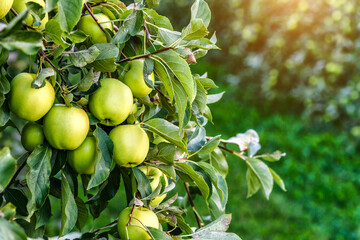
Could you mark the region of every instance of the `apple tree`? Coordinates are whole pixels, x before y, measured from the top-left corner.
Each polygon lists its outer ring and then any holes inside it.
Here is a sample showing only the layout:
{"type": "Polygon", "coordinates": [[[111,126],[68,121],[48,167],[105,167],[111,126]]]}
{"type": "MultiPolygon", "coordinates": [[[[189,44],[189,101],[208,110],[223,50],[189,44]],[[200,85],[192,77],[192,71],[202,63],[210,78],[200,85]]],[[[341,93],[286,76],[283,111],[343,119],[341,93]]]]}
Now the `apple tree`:
{"type": "Polygon", "coordinates": [[[273,187],[274,181],[285,191],[283,180],[263,161],[277,162],[284,154],[278,151],[271,154],[256,154],[260,149],[259,136],[253,129],[226,140],[219,136],[207,136],[205,126],[212,121],[212,114],[208,105],[220,101],[223,93],[210,94],[218,86],[205,74],[193,74],[189,66],[206,55],[209,50],[216,50],[216,35],[208,32],[211,16],[210,10],[205,0],[195,0],[191,8],[191,20],[181,31],[174,30],[168,18],[159,14],[153,9],[161,3],[157,0],[136,0],[129,5],[117,0],[96,0],[90,1],[70,0],[15,0],[0,3],[0,12],[0,130],[13,127],[21,136],[21,142],[26,152],[19,156],[13,156],[8,146],[0,150],[0,235],[6,239],[23,239],[38,237],[49,237],[45,230],[51,218],[56,216],[52,209],[53,201],[61,203],[58,235],[63,236],[76,231],[80,239],[241,239],[236,234],[227,232],[232,216],[226,212],[228,193],[226,178],[228,167],[225,153],[237,156],[244,164],[238,167],[247,167],[248,198],[261,188],[268,199],[273,187]],[[119,219],[109,219],[109,224],[97,229],[83,230],[88,218],[95,222],[121,187],[125,189],[123,199],[127,208],[118,210],[119,219]],[[193,199],[197,194],[205,200],[208,215],[199,214],[193,199]],[[27,59],[28,64],[15,71],[14,67],[21,57],[27,59]],[[195,225],[186,220],[190,216],[197,220],[195,225]]]}

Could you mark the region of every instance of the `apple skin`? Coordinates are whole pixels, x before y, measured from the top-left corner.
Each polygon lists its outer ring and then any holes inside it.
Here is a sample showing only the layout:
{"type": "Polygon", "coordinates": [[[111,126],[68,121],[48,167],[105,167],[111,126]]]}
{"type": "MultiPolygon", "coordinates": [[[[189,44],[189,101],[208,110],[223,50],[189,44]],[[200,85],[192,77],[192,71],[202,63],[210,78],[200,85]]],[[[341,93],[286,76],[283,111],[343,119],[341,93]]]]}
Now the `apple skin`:
{"type": "MultiPolygon", "coordinates": [[[[44,0],[14,0],[14,2],[12,6],[17,13],[21,13],[22,11],[26,10],[26,3],[31,1],[37,3],[43,7],[45,8],[45,4],[44,0]]],[[[34,17],[29,14],[25,21],[27,24],[34,27],[33,25],[35,21],[34,17]]],[[[41,26],[40,26],[36,28],[43,29],[44,29],[46,24],[48,21],[48,14],[46,13],[44,18],[43,18],[41,22],[41,26]]]]}
{"type": "MultiPolygon", "coordinates": [[[[150,180],[150,184],[152,191],[156,191],[155,190],[161,183],[161,177],[164,176],[166,186],[168,185],[168,181],[166,176],[164,175],[162,171],[154,167],[150,166],[143,166],[139,167],[140,172],[141,170],[150,180]]],[[[150,206],[153,207],[157,206],[158,205],[163,201],[166,196],[166,194],[164,194],[155,198],[150,201],[150,206]]]]}
{"type": "Polygon", "coordinates": [[[11,7],[13,3],[13,0],[5,0],[0,1],[0,19],[4,18],[10,10],[11,7]]]}
{"type": "Polygon", "coordinates": [[[153,238],[147,233],[146,229],[143,225],[147,227],[151,227],[159,229],[160,226],[159,221],[155,213],[149,209],[142,207],[135,207],[133,212],[131,221],[130,225],[129,225],[126,230],[126,226],[130,220],[129,216],[132,210],[132,207],[126,207],[120,214],[118,220],[118,226],[117,224],[119,234],[121,239],[140,240],[149,240],[153,238]]]}
{"type": "Polygon", "coordinates": [[[37,75],[28,73],[19,73],[11,82],[11,89],[9,95],[9,107],[11,111],[19,117],[29,121],[36,121],[40,119],[50,110],[53,105],[55,98],[55,93],[54,89],[51,84],[47,81],[45,81],[45,86],[41,88],[37,89],[31,87],[31,84],[37,75]]]}
{"type": "Polygon", "coordinates": [[[92,174],[95,172],[95,168],[94,163],[95,165],[96,149],[97,149],[95,137],[91,136],[92,137],[87,137],[81,145],[77,149],[70,151],[68,151],[67,155],[67,159],[70,165],[77,173],[82,174],[92,174]]]}
{"type": "Polygon", "coordinates": [[[55,105],[44,118],[44,133],[47,140],[51,146],[57,149],[64,150],[73,150],[77,148],[82,144],[86,137],[88,133],[89,129],[89,119],[85,111],[79,108],[75,107],[68,107],[65,105],[55,105]]]}
{"type": "MultiPolygon", "coordinates": [[[[147,85],[144,79],[143,73],[144,63],[144,59],[138,59],[132,61],[128,63],[127,68],[129,69],[125,75],[124,74],[124,78],[123,82],[128,86],[129,86],[134,96],[139,98],[144,97],[151,93],[153,89],[147,86],[147,85]]],[[[154,73],[153,73],[148,76],[148,77],[153,83],[154,84],[155,82],[154,73]]]]}
{"type": "MultiPolygon", "coordinates": [[[[95,21],[90,15],[86,15],[82,17],[81,18],[78,24],[78,29],[82,31],[86,34],[90,36],[91,42],[95,44],[104,43],[108,43],[106,35],[101,29],[95,21]]],[[[112,32],[113,28],[112,24],[110,21],[109,17],[103,14],[95,14],[95,18],[96,17],[98,21],[104,29],[110,29],[112,32]]]]}
{"type": "Polygon", "coordinates": [[[28,122],[24,127],[21,134],[21,142],[24,148],[28,151],[32,151],[36,148],[35,147],[44,143],[44,135],[42,126],[33,122],[28,122]]]}
{"type": "Polygon", "coordinates": [[[138,125],[122,125],[113,129],[109,134],[109,136],[114,143],[114,147],[113,158],[118,165],[124,167],[134,167],[142,163],[145,159],[147,155],[149,148],[149,139],[145,131],[138,125]]]}
{"type": "Polygon", "coordinates": [[[110,78],[105,78],[100,81],[101,87],[92,94],[89,99],[89,107],[90,111],[96,118],[100,120],[102,124],[109,126],[114,126],[119,124],[126,120],[130,113],[132,109],[133,105],[133,96],[130,89],[123,83],[116,79],[110,78]]]}

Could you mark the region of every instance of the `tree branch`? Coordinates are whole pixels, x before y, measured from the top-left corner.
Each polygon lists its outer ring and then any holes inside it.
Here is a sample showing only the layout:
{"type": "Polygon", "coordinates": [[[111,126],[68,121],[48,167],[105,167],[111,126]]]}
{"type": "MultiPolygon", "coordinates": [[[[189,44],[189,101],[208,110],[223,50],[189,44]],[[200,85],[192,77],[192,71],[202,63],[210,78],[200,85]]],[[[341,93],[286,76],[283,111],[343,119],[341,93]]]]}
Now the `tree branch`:
{"type": "Polygon", "coordinates": [[[134,204],[132,208],[130,215],[129,213],[129,217],[130,217],[128,222],[125,227],[127,228],[127,226],[128,228],[132,220],[133,215],[136,205],[134,204]]]}
{"type": "Polygon", "coordinates": [[[184,182],[185,187],[187,192],[187,194],[189,198],[190,203],[192,207],[193,211],[197,221],[198,227],[201,228],[201,220],[197,213],[197,211],[196,211],[194,203],[191,196],[189,188],[187,183],[184,182]]]}
{"type": "Polygon", "coordinates": [[[95,16],[90,8],[86,2],[85,1],[84,5],[87,10],[91,16],[98,25],[103,32],[106,33],[106,31],[103,27],[98,21],[98,20],[95,16]]]}
{"type": "Polygon", "coordinates": [[[121,60],[115,63],[117,63],[118,64],[131,61],[138,59],[145,58],[149,58],[153,55],[166,51],[172,49],[174,49],[174,47],[167,47],[160,49],[152,53],[140,55],[134,57],[130,57],[126,59],[121,60]]]}
{"type": "MultiPolygon", "coordinates": [[[[219,148],[224,150],[239,157],[245,161],[247,161],[247,159],[248,157],[244,155],[243,154],[230,149],[225,146],[218,145],[219,148]]],[[[209,140],[213,137],[206,137],[207,140],[209,140]]]]}

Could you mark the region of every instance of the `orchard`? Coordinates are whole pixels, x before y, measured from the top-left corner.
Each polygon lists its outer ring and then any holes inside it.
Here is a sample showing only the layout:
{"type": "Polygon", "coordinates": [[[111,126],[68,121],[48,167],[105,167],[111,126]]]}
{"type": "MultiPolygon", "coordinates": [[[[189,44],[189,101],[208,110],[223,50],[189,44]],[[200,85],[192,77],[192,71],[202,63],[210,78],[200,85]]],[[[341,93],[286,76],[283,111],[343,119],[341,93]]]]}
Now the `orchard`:
{"type": "Polygon", "coordinates": [[[116,0],[13,0],[0,2],[0,132],[13,127],[21,137],[21,143],[25,149],[22,155],[14,157],[9,146],[0,150],[0,239],[54,238],[48,230],[50,220],[59,216],[57,235],[70,239],[69,233],[75,233],[78,239],[241,239],[237,234],[227,232],[232,214],[226,211],[228,196],[226,174],[237,169],[228,169],[226,154],[233,154],[239,158],[238,168],[247,168],[246,176],[238,181],[247,181],[249,198],[261,189],[265,197],[269,198],[275,183],[285,191],[285,186],[279,175],[264,162],[276,162],[286,154],[278,152],[257,154],[261,147],[258,134],[252,129],[223,140],[220,135],[208,137],[205,126],[213,123],[210,104],[220,101],[224,93],[213,93],[218,85],[205,73],[193,73],[190,67],[212,50],[218,50],[216,35],[208,30],[211,19],[211,12],[205,0],[195,0],[191,8],[191,20],[181,31],[174,30],[171,21],[154,10],[161,2],[157,0],[137,1],[127,3],[116,0]],[[108,224],[96,229],[88,224],[89,218],[93,225],[120,189],[125,189],[122,198],[123,204],[117,208],[118,219],[109,219],[108,224]],[[200,197],[206,202],[207,214],[200,214],[193,200],[200,197]],[[13,70],[21,57],[27,59],[27,66],[13,70]],[[54,203],[60,203],[60,213],[54,212],[54,203]]]}

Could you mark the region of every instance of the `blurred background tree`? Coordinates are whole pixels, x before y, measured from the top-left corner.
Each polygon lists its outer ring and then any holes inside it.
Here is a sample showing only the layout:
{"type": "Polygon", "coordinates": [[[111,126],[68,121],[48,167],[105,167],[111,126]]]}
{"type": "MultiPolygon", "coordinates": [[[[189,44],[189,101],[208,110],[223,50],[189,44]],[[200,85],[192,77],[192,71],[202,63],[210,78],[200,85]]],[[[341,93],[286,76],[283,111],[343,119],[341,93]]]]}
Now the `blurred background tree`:
{"type": "MultiPolygon", "coordinates": [[[[230,229],[249,239],[287,239],[291,236],[296,239],[360,239],[360,206],[359,149],[360,85],[359,64],[360,42],[359,36],[360,8],[360,0],[226,0],[220,1],[208,0],[213,16],[211,24],[211,31],[216,31],[219,45],[222,50],[210,52],[205,59],[199,59],[195,69],[200,73],[206,71],[227,93],[223,96],[228,100],[212,106],[215,127],[208,129],[212,135],[221,132],[228,134],[222,138],[230,137],[233,132],[240,132],[250,127],[255,127],[266,145],[262,146],[266,150],[273,146],[286,152],[287,156],[282,166],[278,168],[287,185],[287,194],[276,190],[268,202],[259,194],[245,201],[245,168],[235,159],[229,163],[229,210],[234,212],[234,220],[230,229]]],[[[176,24],[179,31],[190,18],[182,14],[191,6],[192,0],[180,0],[174,1],[164,0],[160,11],[169,14],[176,24]]]]}

